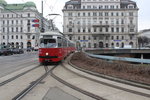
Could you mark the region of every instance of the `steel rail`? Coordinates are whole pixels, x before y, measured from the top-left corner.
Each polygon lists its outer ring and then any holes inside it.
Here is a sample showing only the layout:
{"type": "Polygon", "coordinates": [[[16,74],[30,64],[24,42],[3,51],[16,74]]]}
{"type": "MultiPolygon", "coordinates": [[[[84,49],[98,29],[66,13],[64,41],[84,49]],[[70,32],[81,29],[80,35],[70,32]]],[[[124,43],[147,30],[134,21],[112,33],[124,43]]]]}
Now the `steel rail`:
{"type": "MultiPolygon", "coordinates": [[[[144,96],[150,98],[150,94],[140,92],[133,90],[118,86],[108,83],[96,80],[82,75],[72,71],[69,69],[65,67],[64,66],[65,69],[70,71],[82,77],[95,82],[100,84],[108,86],[114,88],[122,90],[128,92],[139,95],[144,96]]],[[[112,81],[119,82],[119,80],[111,79],[105,76],[102,76],[102,77],[99,75],[95,74],[92,72],[84,70],[80,68],[76,68],[76,69],[84,72],[95,76],[100,77],[104,79],[111,80],[112,81]]],[[[141,88],[143,86],[140,86],[136,85],[135,87],[141,88]]],[[[145,89],[149,90],[148,86],[147,88],[145,87],[144,87],[142,88],[145,89]]],[[[128,83],[122,82],[119,83],[127,84],[128,83]]]]}
{"type": "Polygon", "coordinates": [[[39,65],[38,65],[33,68],[26,71],[15,76],[0,83],[0,86],[2,86],[20,77],[33,70],[41,66],[39,65]]]}
{"type": "Polygon", "coordinates": [[[80,88],[78,88],[78,87],[71,84],[58,77],[53,73],[53,69],[52,68],[51,75],[52,77],[58,81],[71,88],[86,95],[97,100],[107,100],[99,96],[89,92],[80,88]]]}
{"type": "Polygon", "coordinates": [[[55,66],[51,69],[48,71],[43,75],[35,81],[25,89],[13,98],[12,100],[20,100],[22,98],[28,93],[37,85],[48,75],[51,71],[52,70],[56,67],[57,67],[57,65],[55,66]]]}

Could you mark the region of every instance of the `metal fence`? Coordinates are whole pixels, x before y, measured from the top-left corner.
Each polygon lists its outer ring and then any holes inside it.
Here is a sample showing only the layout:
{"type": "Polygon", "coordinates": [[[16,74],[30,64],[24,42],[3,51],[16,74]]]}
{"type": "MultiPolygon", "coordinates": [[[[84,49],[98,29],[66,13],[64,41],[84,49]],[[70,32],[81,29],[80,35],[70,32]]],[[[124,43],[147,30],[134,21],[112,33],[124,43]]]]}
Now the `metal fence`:
{"type": "Polygon", "coordinates": [[[124,61],[133,62],[137,63],[141,63],[150,64],[150,59],[143,59],[133,58],[123,57],[119,57],[109,56],[97,55],[91,54],[86,52],[86,53],[88,56],[101,59],[110,60],[124,61]]]}

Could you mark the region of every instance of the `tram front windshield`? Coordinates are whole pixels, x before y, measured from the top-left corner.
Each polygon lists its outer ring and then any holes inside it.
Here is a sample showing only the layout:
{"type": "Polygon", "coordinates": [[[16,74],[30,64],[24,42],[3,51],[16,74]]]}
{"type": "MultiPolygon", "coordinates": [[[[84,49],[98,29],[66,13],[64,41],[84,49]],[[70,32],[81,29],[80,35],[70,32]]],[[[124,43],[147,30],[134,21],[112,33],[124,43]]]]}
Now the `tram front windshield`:
{"type": "Polygon", "coordinates": [[[41,39],[40,42],[40,47],[43,48],[55,48],[56,46],[56,40],[54,39],[41,39]]]}

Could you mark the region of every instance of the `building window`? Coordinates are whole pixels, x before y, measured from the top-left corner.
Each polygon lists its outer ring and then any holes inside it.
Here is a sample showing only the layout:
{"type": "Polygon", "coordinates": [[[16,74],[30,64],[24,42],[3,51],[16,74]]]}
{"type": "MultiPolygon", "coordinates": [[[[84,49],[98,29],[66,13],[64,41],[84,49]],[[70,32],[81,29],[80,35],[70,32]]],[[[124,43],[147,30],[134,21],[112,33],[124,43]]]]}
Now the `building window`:
{"type": "Polygon", "coordinates": [[[108,12],[105,12],[105,16],[108,16],[108,12]]]}
{"type": "Polygon", "coordinates": [[[18,39],[18,35],[16,35],[16,39],[18,39]]]}
{"type": "Polygon", "coordinates": [[[83,6],[83,9],[85,9],[85,6],[83,6]]]}
{"type": "Polygon", "coordinates": [[[72,40],[72,37],[70,35],[69,39],[72,40]]]}
{"type": "Polygon", "coordinates": [[[97,16],[97,13],[95,12],[93,12],[93,16],[97,16]]]}
{"type": "Polygon", "coordinates": [[[9,25],[9,20],[7,20],[7,25],[9,25]]]}
{"type": "Polygon", "coordinates": [[[121,31],[122,29],[122,34],[124,32],[124,28],[122,27],[121,31]]]}
{"type": "Polygon", "coordinates": [[[28,26],[27,31],[30,32],[30,27],[29,28],[28,26]]]}
{"type": "Polygon", "coordinates": [[[119,36],[117,36],[116,39],[119,40],[119,36]]]}
{"type": "Polygon", "coordinates": [[[78,36],[78,40],[80,40],[80,36],[78,36]]]}
{"type": "Polygon", "coordinates": [[[78,29],[78,33],[80,33],[80,29],[78,29]]]}
{"type": "Polygon", "coordinates": [[[122,36],[122,40],[124,40],[124,36],[122,36]]]}
{"type": "Polygon", "coordinates": [[[89,11],[88,16],[90,16],[90,12],[89,11]]]}
{"type": "Polygon", "coordinates": [[[88,28],[88,32],[91,32],[91,30],[92,29],[88,28]]]}
{"type": "Polygon", "coordinates": [[[86,40],[86,38],[87,37],[83,36],[83,40],[86,40]]]}
{"type": "Polygon", "coordinates": [[[100,27],[100,32],[102,32],[102,27],[100,27]]]}
{"type": "Polygon", "coordinates": [[[20,38],[23,39],[23,36],[21,34],[20,38]]]}
{"type": "Polygon", "coordinates": [[[35,36],[32,36],[32,39],[35,39],[35,36]]]}
{"type": "Polygon", "coordinates": [[[119,32],[119,28],[117,26],[116,31],[117,32],[119,32]]]}
{"type": "Polygon", "coordinates": [[[100,11],[99,16],[103,16],[103,13],[101,12],[100,11]]]}
{"type": "Polygon", "coordinates": [[[28,13],[28,17],[30,17],[30,13],[28,13]]]}
{"type": "Polygon", "coordinates": [[[12,19],[12,24],[14,24],[14,21],[12,19]]]}
{"type": "Polygon", "coordinates": [[[80,16],[80,13],[78,13],[78,16],[80,16]]]}
{"type": "Polygon", "coordinates": [[[88,40],[91,40],[90,36],[89,35],[88,40]]]}
{"type": "Polygon", "coordinates": [[[30,35],[28,35],[27,38],[30,39],[30,35]]]}
{"type": "Polygon", "coordinates": [[[16,27],[16,32],[18,32],[18,27],[16,27]]]}
{"type": "Polygon", "coordinates": [[[91,9],[91,6],[89,5],[88,4],[87,9],[91,9]]]}
{"type": "Polygon", "coordinates": [[[12,34],[12,39],[14,39],[14,36],[12,34]]]}
{"type": "Polygon", "coordinates": [[[69,28],[69,32],[72,32],[72,28],[69,28]]]}
{"type": "Polygon", "coordinates": [[[91,43],[88,43],[88,48],[91,48],[91,43]]]}
{"type": "Polygon", "coordinates": [[[111,16],[114,16],[114,13],[112,11],[111,16]]]}
{"type": "Polygon", "coordinates": [[[129,12],[129,16],[133,16],[133,12],[129,12]]]}
{"type": "Polygon", "coordinates": [[[85,32],[85,28],[83,28],[83,32],[85,32]]]}
{"type": "Polygon", "coordinates": [[[68,13],[68,16],[72,16],[72,13],[68,13]]]}
{"type": "Polygon", "coordinates": [[[134,28],[132,28],[131,27],[130,32],[134,32],[134,28]]]}
{"type": "Polygon", "coordinates": [[[133,38],[133,36],[130,36],[130,40],[134,39],[133,38]]]}
{"type": "Polygon", "coordinates": [[[85,13],[83,13],[83,16],[85,16],[85,13]]]}
{"type": "Polygon", "coordinates": [[[23,24],[23,21],[21,19],[20,23],[23,24]]]}
{"type": "Polygon", "coordinates": [[[124,24],[124,19],[122,19],[121,22],[121,24],[124,24]]]}
{"type": "Polygon", "coordinates": [[[5,22],[3,19],[3,24],[4,26],[5,22]]]}
{"type": "Polygon", "coordinates": [[[106,40],[110,39],[109,38],[109,36],[106,36],[106,40]]]}
{"type": "Polygon", "coordinates": [[[119,43],[116,43],[116,47],[119,47],[119,43]]]}
{"type": "Polygon", "coordinates": [[[133,20],[130,20],[130,24],[133,24],[133,20]]]}
{"type": "Polygon", "coordinates": [[[5,28],[3,28],[3,32],[5,32],[5,28]]]}
{"type": "Polygon", "coordinates": [[[93,9],[97,9],[97,6],[93,6],[93,9]]]}
{"type": "Polygon", "coordinates": [[[108,9],[108,6],[106,4],[105,9],[108,9]]]}
{"type": "Polygon", "coordinates": [[[21,26],[20,32],[23,32],[23,28],[21,26]]]}
{"type": "Polygon", "coordinates": [[[114,28],[111,28],[111,32],[114,32],[114,28]]]}
{"type": "Polygon", "coordinates": [[[14,32],[14,28],[12,26],[12,32],[14,32]]]}
{"type": "Polygon", "coordinates": [[[112,36],[111,39],[114,40],[114,36],[112,36]]]}
{"type": "Polygon", "coordinates": [[[16,20],[16,24],[18,24],[18,20],[16,20]]]}
{"type": "Polygon", "coordinates": [[[3,39],[5,39],[5,36],[3,36],[3,39]]]}
{"type": "Polygon", "coordinates": [[[96,27],[94,27],[94,32],[96,32],[96,27]]]}
{"type": "Polygon", "coordinates": [[[108,27],[106,27],[106,32],[108,32],[108,27]]]}
{"type": "Polygon", "coordinates": [[[119,16],[118,12],[117,11],[116,16],[119,16]]]}
{"type": "Polygon", "coordinates": [[[119,24],[119,19],[116,19],[116,24],[119,24]]]}

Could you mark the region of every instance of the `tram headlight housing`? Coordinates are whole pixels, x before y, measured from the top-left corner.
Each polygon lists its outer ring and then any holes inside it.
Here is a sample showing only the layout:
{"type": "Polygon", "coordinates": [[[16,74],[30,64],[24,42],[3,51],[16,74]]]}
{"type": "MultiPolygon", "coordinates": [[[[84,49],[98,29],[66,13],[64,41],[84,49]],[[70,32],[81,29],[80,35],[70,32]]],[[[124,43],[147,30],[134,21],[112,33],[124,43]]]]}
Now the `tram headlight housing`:
{"type": "Polygon", "coordinates": [[[46,56],[50,55],[48,54],[50,53],[46,53],[46,56]]]}

